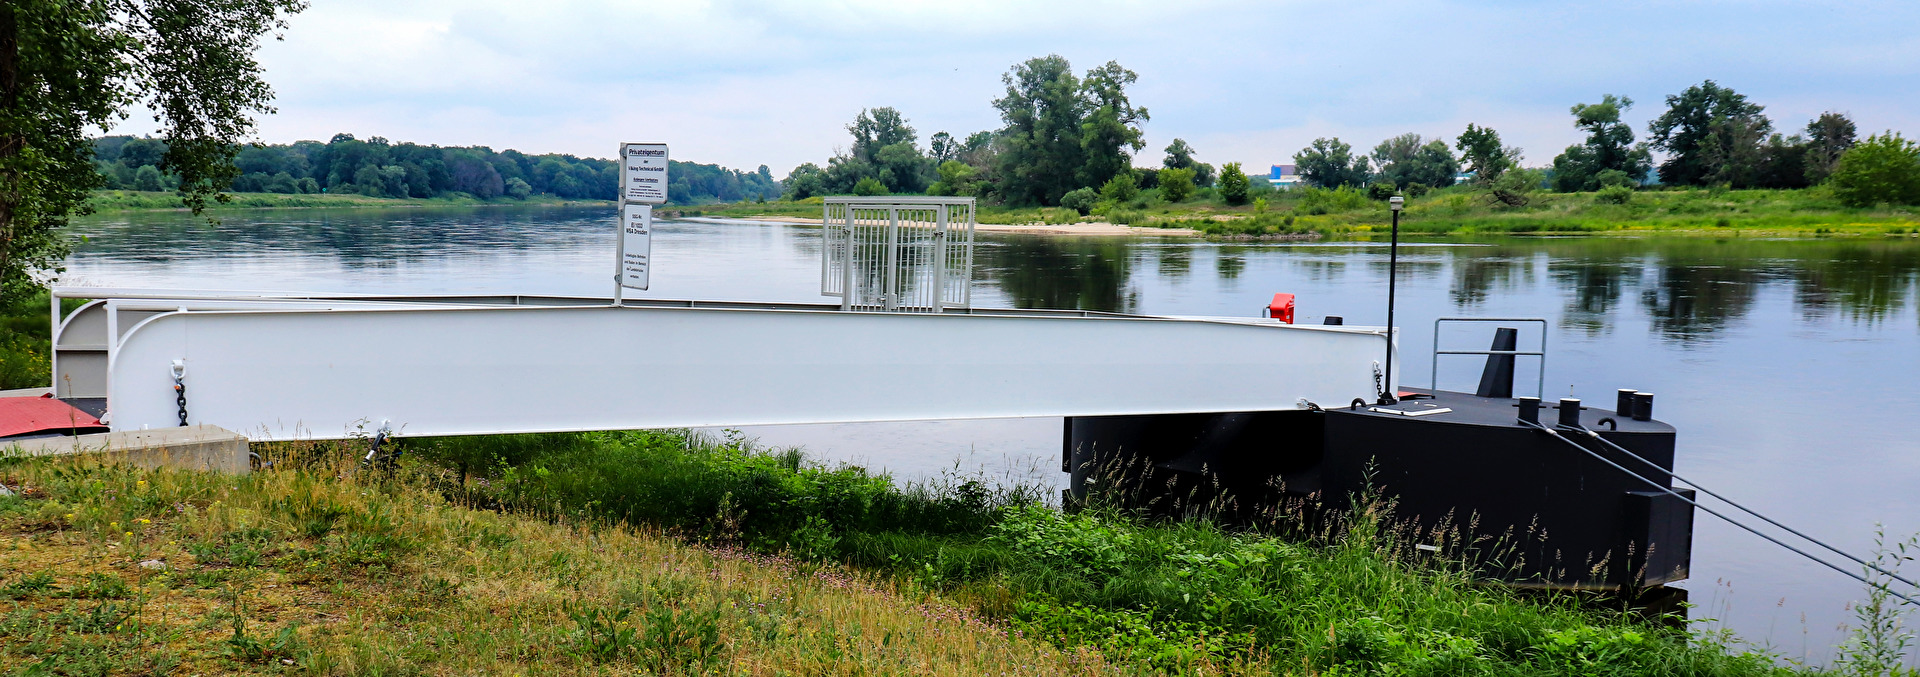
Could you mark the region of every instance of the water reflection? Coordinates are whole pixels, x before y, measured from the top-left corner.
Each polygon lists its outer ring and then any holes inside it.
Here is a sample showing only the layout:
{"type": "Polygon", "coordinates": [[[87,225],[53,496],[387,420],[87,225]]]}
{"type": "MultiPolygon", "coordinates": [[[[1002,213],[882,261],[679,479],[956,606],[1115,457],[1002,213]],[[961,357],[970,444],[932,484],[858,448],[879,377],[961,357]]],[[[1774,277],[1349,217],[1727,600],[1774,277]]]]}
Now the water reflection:
{"type": "MultiPolygon", "coordinates": [[[[1635,299],[1650,332],[1665,342],[1686,345],[1709,341],[1751,313],[1760,295],[1774,287],[1790,295],[1795,314],[1809,319],[1835,317],[1867,327],[1886,321],[1912,306],[1920,280],[1920,243],[1909,239],[1831,241],[1506,238],[1481,242],[1484,246],[1403,248],[1399,269],[1404,291],[1437,292],[1458,312],[1481,312],[1492,300],[1526,291],[1539,294],[1542,275],[1560,300],[1562,329],[1596,337],[1624,319],[1623,299],[1635,299]]],[[[74,229],[89,239],[78,248],[75,264],[107,259],[159,268],[208,260],[272,262],[293,253],[327,256],[341,271],[390,270],[411,263],[468,257],[494,265],[555,250],[574,250],[585,260],[610,243],[608,208],[529,208],[291,210],[225,215],[217,225],[179,213],[118,214],[80,221],[74,229]]],[[[1183,240],[1099,239],[982,235],[975,267],[976,296],[1001,297],[1015,307],[1137,312],[1150,288],[1199,282],[1213,287],[1189,293],[1239,294],[1250,271],[1285,270],[1286,278],[1358,291],[1382,284],[1386,263],[1384,248],[1364,243],[1295,247],[1240,243],[1212,245],[1183,240]],[[1196,256],[1208,272],[1196,277],[1196,256]]],[[[819,253],[817,231],[761,229],[780,243],[757,243],[783,250],[797,269],[819,253]]],[[[1259,288],[1245,284],[1248,296],[1288,290],[1259,288]]],[[[1220,305],[1241,315],[1244,299],[1220,305]]],[[[1206,312],[1205,303],[1170,312],[1206,312]]]]}
{"type": "Polygon", "coordinates": [[[1461,249],[1452,264],[1453,278],[1450,295],[1455,306],[1462,309],[1472,308],[1483,304],[1493,289],[1507,290],[1529,285],[1532,281],[1531,258],[1519,256],[1504,248],[1494,249],[1461,249]]]}
{"type": "MultiPolygon", "coordinates": [[[[1074,309],[1119,312],[1135,312],[1139,294],[1131,287],[1133,242],[1114,239],[1074,239],[1038,236],[1023,236],[987,241],[977,248],[976,276],[1003,291],[1017,308],[1074,309]]],[[[1163,262],[1159,268],[1165,274],[1168,269],[1163,262]]]]}
{"type": "Polygon", "coordinates": [[[1597,258],[1580,265],[1553,265],[1549,274],[1560,287],[1568,291],[1568,299],[1563,308],[1560,325],[1565,330],[1577,330],[1589,336],[1599,335],[1608,328],[1606,318],[1616,309],[1628,284],[1637,283],[1641,268],[1638,263],[1622,259],[1597,258]]]}

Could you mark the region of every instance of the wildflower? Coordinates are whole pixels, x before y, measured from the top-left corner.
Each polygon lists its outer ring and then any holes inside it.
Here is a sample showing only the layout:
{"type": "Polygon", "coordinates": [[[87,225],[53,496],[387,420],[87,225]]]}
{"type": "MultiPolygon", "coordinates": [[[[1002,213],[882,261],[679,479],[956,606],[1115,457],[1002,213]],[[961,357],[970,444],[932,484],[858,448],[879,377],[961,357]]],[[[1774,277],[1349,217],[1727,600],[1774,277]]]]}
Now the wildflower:
{"type": "Polygon", "coordinates": [[[118,524],[117,521],[114,521],[110,522],[110,528],[118,528],[118,524]]]}
{"type": "Polygon", "coordinates": [[[69,513],[65,515],[66,519],[71,520],[75,519],[75,513],[69,513]]]}
{"type": "Polygon", "coordinates": [[[125,531],[125,536],[128,537],[134,536],[132,535],[134,534],[130,531],[126,532],[125,531]]]}

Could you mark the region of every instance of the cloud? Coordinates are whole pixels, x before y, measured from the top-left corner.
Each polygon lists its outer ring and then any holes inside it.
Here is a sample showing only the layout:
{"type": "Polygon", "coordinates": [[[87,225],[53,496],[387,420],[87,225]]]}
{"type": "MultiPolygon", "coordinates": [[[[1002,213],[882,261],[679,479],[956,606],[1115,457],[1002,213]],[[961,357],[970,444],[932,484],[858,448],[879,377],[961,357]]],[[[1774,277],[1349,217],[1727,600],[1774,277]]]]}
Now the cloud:
{"type": "Polygon", "coordinates": [[[1863,129],[1920,129],[1920,38],[1912,33],[1920,8],[1893,2],[1834,4],[1777,1],[1662,3],[1440,2],[989,2],[697,0],[675,2],[434,0],[407,3],[340,0],[317,3],[261,53],[280,113],[261,120],[262,140],[324,139],[338,131],[423,142],[606,156],[624,139],[666,139],[680,158],[747,168],[767,163],[778,174],[847,144],[844,126],[863,106],[898,106],[925,138],[936,130],[963,134],[999,125],[990,101],[1003,92],[999,76],[1018,60],[1058,52],[1083,70],[1113,59],[1141,74],[1133,98],[1152,112],[1140,165],[1157,164],[1161,146],[1184,137],[1210,162],[1243,161],[1251,168],[1282,161],[1317,136],[1339,136],[1362,148],[1402,131],[1451,137],[1469,122],[1493,126],[1539,165],[1579,138],[1566,109],[1609,92],[1633,97],[1636,131],[1661,110],[1664,96],[1711,77],[1763,103],[1782,130],[1796,129],[1823,110],[1853,111],[1863,129]]]}

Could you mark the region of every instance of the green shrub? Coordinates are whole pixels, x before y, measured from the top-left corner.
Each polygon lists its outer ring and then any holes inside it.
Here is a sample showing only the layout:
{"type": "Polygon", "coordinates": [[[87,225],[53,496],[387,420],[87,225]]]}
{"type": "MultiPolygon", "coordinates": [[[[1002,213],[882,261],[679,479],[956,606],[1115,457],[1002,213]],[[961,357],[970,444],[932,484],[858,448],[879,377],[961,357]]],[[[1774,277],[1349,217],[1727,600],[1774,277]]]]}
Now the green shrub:
{"type": "Polygon", "coordinates": [[[1595,193],[1595,202],[1603,204],[1628,204],[1633,199],[1634,190],[1625,186],[1613,185],[1602,188],[1595,193]]]}
{"type": "Polygon", "coordinates": [[[1158,174],[1158,178],[1160,197],[1170,203],[1179,203],[1192,197],[1197,189],[1194,183],[1194,171],[1190,169],[1170,169],[1162,169],[1158,174]]]}
{"type": "Polygon", "coordinates": [[[1871,136],[1842,154],[1829,180],[1834,196],[1846,205],[1854,207],[1870,207],[1877,204],[1920,204],[1920,147],[1896,133],[1871,136]]]}
{"type": "Polygon", "coordinates": [[[1540,189],[1541,178],[1539,172],[1515,167],[1504,173],[1489,186],[1488,198],[1492,204],[1499,207],[1514,208],[1527,206],[1531,201],[1532,195],[1540,189]]]}
{"type": "Polygon", "coordinates": [[[1118,203],[1127,203],[1139,196],[1140,190],[1137,177],[1132,171],[1123,171],[1107,181],[1100,189],[1099,196],[1102,200],[1118,203]]]}
{"type": "Polygon", "coordinates": [[[1598,172],[1595,176],[1595,181],[1602,187],[1624,187],[1631,188],[1638,183],[1627,172],[1616,169],[1608,169],[1598,172]]]}
{"type": "Polygon", "coordinates": [[[884,184],[877,179],[872,177],[869,177],[858,180],[852,189],[854,194],[860,196],[877,196],[888,195],[890,192],[884,184]]]}
{"type": "Polygon", "coordinates": [[[1221,197],[1227,204],[1237,206],[1247,204],[1251,185],[1239,162],[1229,162],[1224,165],[1217,181],[1217,189],[1221,197]]]}
{"type": "Polygon", "coordinates": [[[1060,198],[1060,207],[1071,209],[1083,216],[1088,214],[1100,196],[1093,189],[1084,187],[1068,192],[1060,198]]]}
{"type": "Polygon", "coordinates": [[[1302,197],[1295,209],[1301,214],[1315,215],[1337,213],[1362,209],[1367,207],[1367,197],[1357,188],[1350,186],[1342,186],[1335,188],[1327,188],[1309,187],[1302,189],[1302,197]]]}

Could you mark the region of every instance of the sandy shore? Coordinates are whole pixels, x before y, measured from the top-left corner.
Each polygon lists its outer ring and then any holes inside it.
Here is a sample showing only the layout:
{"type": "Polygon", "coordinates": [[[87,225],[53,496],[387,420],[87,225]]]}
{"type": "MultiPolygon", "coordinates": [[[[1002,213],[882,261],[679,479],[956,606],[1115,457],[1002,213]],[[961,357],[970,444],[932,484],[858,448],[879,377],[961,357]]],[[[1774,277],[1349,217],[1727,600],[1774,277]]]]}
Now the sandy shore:
{"type": "MultiPolygon", "coordinates": [[[[975,224],[976,232],[1041,234],[1047,235],[1096,236],[1188,236],[1199,235],[1198,231],[1190,229],[1179,229],[1140,227],[1099,222],[1064,224],[975,224]]],[[[822,219],[787,216],[756,216],[752,217],[686,217],[679,220],[714,223],[743,222],[777,223],[821,226],[822,219]]]]}

